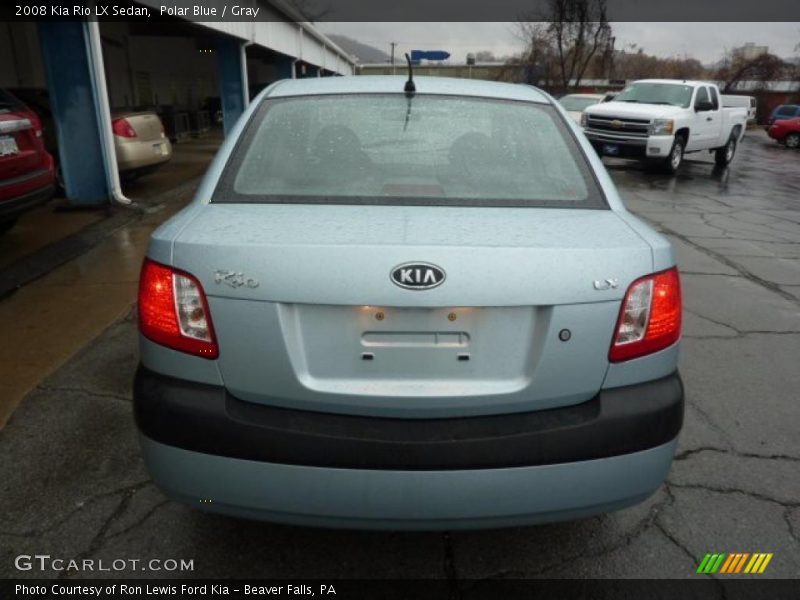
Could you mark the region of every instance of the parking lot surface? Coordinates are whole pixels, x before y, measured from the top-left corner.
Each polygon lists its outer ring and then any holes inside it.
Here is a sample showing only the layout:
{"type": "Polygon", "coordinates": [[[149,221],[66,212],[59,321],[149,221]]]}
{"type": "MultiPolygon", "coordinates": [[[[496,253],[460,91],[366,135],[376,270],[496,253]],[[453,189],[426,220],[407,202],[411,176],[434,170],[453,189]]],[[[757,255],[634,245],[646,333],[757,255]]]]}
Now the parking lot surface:
{"type": "Polygon", "coordinates": [[[706,552],[769,552],[775,554],[763,577],[800,577],[800,367],[800,153],[778,146],[758,130],[747,135],[731,168],[716,170],[709,155],[689,155],[676,178],[650,173],[635,163],[608,160],[607,165],[630,209],[671,237],[682,270],[685,310],[681,371],[686,388],[687,408],[678,453],[667,484],[643,504],[620,512],[572,522],[514,529],[439,533],[379,533],[312,529],[251,522],[205,514],[166,500],[149,480],[141,460],[131,412],[131,383],[137,359],[135,318],[132,309],[25,397],[0,437],[0,502],[4,515],[0,529],[0,573],[3,577],[182,576],[213,577],[426,578],[473,579],[504,577],[692,577],[706,552]],[[37,553],[66,558],[120,559],[193,559],[193,573],[124,571],[109,574],[17,571],[14,556],[37,553]]]}
{"type": "Polygon", "coordinates": [[[0,256],[14,255],[17,259],[7,264],[0,260],[0,319],[4,343],[0,345],[0,429],[25,394],[109,326],[126,314],[135,298],[139,270],[150,234],[157,226],[189,201],[199,178],[219,146],[221,135],[216,133],[176,145],[172,161],[158,172],[125,185],[124,191],[135,204],[130,207],[107,207],[89,210],[63,211],[66,200],[58,199],[25,215],[0,241],[0,256]]]}

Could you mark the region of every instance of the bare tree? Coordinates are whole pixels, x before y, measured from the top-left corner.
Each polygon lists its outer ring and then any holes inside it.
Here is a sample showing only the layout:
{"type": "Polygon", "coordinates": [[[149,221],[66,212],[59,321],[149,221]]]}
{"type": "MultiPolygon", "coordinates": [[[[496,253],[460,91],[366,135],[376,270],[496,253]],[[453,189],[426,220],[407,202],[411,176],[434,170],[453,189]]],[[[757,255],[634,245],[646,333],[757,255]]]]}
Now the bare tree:
{"type": "MultiPolygon", "coordinates": [[[[627,80],[647,78],[696,79],[705,78],[706,70],[698,60],[690,57],[672,57],[662,58],[647,54],[643,48],[633,45],[634,52],[620,52],[615,57],[615,78],[627,80]]],[[[605,77],[604,73],[595,71],[597,77],[605,77]]]]}
{"type": "Polygon", "coordinates": [[[520,64],[526,73],[524,80],[528,83],[550,88],[554,87],[554,82],[558,79],[557,72],[557,59],[552,37],[548,30],[548,23],[533,21],[520,21],[517,25],[517,36],[525,42],[525,50],[517,60],[511,62],[520,64]]]}
{"type": "Polygon", "coordinates": [[[497,58],[492,51],[486,50],[482,50],[475,53],[474,57],[477,62],[497,62],[499,58],[497,58]]]}
{"type": "Polygon", "coordinates": [[[537,22],[522,22],[519,28],[523,34],[527,34],[528,54],[546,55],[549,61],[555,60],[556,84],[560,91],[566,91],[571,87],[578,87],[594,57],[608,52],[611,45],[612,31],[607,19],[606,0],[546,0],[546,11],[538,16],[537,22]]]}
{"type": "Polygon", "coordinates": [[[679,79],[700,79],[704,77],[706,72],[705,68],[699,60],[692,58],[685,57],[678,59],[666,59],[665,64],[666,72],[660,77],[679,79]]]}
{"type": "Polygon", "coordinates": [[[779,79],[787,74],[788,66],[782,59],[772,54],[764,53],[752,58],[746,58],[739,53],[731,52],[724,59],[722,64],[715,74],[715,78],[723,83],[723,93],[727,93],[735,89],[741,81],[757,81],[762,88],[766,82],[779,79]]]}

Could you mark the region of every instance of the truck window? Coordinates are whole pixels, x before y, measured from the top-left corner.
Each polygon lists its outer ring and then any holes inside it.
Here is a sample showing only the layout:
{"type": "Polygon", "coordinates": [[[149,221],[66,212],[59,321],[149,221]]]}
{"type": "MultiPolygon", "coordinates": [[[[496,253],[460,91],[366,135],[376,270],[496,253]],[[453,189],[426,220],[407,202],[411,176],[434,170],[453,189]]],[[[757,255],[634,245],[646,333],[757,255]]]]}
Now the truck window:
{"type": "Polygon", "coordinates": [[[710,101],[707,89],[704,85],[697,88],[697,92],[694,104],[694,106],[697,106],[704,102],[708,102],[710,101]]]}
{"type": "Polygon", "coordinates": [[[711,100],[714,110],[718,110],[719,108],[719,100],[716,88],[710,86],[711,100]]]}

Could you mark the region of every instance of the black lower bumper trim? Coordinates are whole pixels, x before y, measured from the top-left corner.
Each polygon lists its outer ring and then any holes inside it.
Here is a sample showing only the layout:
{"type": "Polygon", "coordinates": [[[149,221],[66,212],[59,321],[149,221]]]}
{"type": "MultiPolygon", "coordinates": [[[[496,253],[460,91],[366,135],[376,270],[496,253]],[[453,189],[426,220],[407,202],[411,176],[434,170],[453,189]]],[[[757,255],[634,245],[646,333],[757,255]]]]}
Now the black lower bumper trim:
{"type": "MultiPolygon", "coordinates": [[[[631,145],[620,142],[606,141],[592,139],[590,142],[600,156],[607,156],[611,158],[630,158],[641,159],[648,158],[646,145],[631,145]],[[607,145],[617,147],[617,152],[613,154],[606,154],[603,147],[607,145]]],[[[667,157],[658,155],[653,158],[665,158],[667,157]]]]}
{"type": "Polygon", "coordinates": [[[242,401],[228,394],[224,388],[166,377],[140,367],[134,382],[134,410],[140,432],[155,441],[193,451],[234,458],[295,465],[392,470],[441,470],[495,468],[542,465],[589,460],[626,454],[658,446],[677,437],[683,422],[683,386],[677,373],[652,382],[602,391],[589,401],[573,406],[523,413],[475,417],[427,419],[374,418],[279,408],[242,401]]]}

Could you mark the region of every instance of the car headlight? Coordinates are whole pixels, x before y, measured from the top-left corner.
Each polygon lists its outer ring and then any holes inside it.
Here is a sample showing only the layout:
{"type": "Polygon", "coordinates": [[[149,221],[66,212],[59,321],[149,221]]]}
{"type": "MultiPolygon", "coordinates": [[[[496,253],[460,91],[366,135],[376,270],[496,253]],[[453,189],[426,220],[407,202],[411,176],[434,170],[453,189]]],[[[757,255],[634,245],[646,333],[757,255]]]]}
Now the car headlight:
{"type": "Polygon", "coordinates": [[[674,128],[674,120],[668,119],[654,119],[650,125],[649,130],[649,135],[669,135],[673,134],[674,128]]]}

